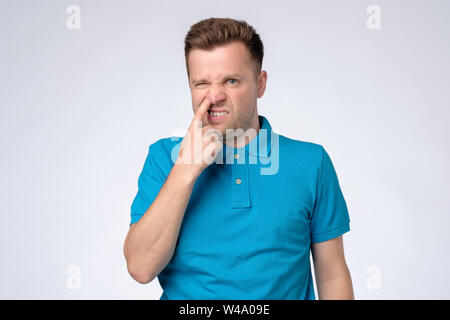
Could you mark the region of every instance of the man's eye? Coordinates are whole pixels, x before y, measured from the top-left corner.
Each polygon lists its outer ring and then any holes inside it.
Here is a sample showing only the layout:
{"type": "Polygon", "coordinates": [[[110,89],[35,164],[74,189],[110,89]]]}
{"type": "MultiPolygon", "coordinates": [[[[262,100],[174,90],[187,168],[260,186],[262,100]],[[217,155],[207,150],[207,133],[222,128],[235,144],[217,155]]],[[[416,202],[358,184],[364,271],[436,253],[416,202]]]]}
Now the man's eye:
{"type": "Polygon", "coordinates": [[[196,86],[204,85],[206,83],[197,83],[196,86]]]}
{"type": "Polygon", "coordinates": [[[235,79],[228,79],[228,81],[233,81],[235,82],[230,84],[236,84],[237,82],[237,80],[235,79]]]}

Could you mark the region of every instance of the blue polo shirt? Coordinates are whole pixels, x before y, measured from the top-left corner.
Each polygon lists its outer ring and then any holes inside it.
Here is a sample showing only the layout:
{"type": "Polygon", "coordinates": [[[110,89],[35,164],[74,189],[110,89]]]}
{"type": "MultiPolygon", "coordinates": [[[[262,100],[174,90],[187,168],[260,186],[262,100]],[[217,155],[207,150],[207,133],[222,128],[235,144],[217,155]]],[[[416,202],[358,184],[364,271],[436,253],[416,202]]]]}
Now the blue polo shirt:
{"type": "MultiPolygon", "coordinates": [[[[350,230],[348,210],[331,159],[322,145],[291,139],[271,131],[271,125],[264,116],[259,115],[260,129],[258,135],[243,148],[233,148],[224,144],[222,152],[211,165],[206,168],[196,181],[183,219],[173,257],[157,277],[164,292],[160,300],[173,299],[285,299],[315,300],[310,261],[310,244],[332,239],[350,230]]],[[[138,190],[131,207],[131,225],[139,220],[153,202],[166,179],[177,157],[182,137],[171,137],[161,139],[150,145],[147,157],[138,181],[138,190]]]]}

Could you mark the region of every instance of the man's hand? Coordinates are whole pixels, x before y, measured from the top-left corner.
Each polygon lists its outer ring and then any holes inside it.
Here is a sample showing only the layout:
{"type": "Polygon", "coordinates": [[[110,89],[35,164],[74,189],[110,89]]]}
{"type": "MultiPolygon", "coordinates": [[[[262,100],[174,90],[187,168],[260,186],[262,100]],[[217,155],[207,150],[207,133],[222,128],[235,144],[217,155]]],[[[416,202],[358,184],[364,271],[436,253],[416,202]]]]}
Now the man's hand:
{"type": "Polygon", "coordinates": [[[220,131],[210,126],[203,127],[203,120],[211,104],[206,95],[203,101],[197,110],[189,127],[186,135],[181,143],[177,160],[174,164],[182,167],[195,178],[199,176],[204,169],[210,165],[223,147],[223,139],[220,131]]]}

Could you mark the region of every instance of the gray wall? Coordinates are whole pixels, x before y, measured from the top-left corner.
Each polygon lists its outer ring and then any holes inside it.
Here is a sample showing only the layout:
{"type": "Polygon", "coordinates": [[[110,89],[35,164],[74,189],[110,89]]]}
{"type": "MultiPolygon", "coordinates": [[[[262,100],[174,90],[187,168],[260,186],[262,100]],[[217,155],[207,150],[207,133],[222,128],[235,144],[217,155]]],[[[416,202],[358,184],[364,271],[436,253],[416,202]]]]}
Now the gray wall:
{"type": "Polygon", "coordinates": [[[449,120],[450,28],[448,23],[449,1],[227,1],[222,3],[206,1],[27,1],[1,0],[0,5],[0,141],[1,147],[0,170],[0,248],[1,252],[0,299],[158,299],[162,291],[157,280],[145,286],[135,282],[127,272],[122,250],[130,219],[130,206],[137,189],[137,181],[150,143],[186,129],[193,115],[184,62],[183,39],[189,27],[200,19],[211,17],[245,18],[260,34],[265,46],[264,68],[268,73],[267,91],[258,102],[259,112],[269,119],[274,129],[287,136],[324,145],[333,160],[350,213],[351,231],[344,235],[344,247],[357,299],[449,299],[448,227],[450,223],[449,171],[449,120]],[[81,9],[80,29],[67,27],[71,14],[66,11],[71,4],[81,9]],[[380,29],[373,29],[372,11],[366,11],[371,4],[381,9],[380,29]]]}

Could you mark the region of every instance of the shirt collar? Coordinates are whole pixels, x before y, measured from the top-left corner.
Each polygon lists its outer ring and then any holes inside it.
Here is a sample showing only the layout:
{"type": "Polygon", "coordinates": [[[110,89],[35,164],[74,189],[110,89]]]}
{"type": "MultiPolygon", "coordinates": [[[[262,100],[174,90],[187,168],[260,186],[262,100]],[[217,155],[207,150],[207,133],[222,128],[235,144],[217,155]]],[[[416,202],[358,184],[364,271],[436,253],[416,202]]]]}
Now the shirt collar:
{"type": "Polygon", "coordinates": [[[271,148],[272,144],[272,128],[268,120],[263,115],[258,115],[260,127],[257,136],[252,139],[248,144],[240,148],[236,148],[223,144],[223,163],[231,163],[225,159],[233,159],[235,154],[246,155],[251,158],[257,159],[258,158],[266,158],[270,157],[271,148]]]}

